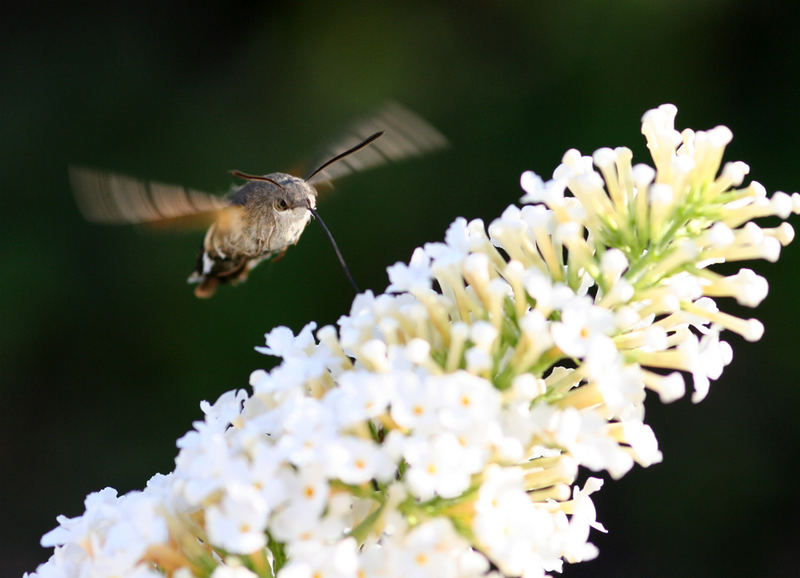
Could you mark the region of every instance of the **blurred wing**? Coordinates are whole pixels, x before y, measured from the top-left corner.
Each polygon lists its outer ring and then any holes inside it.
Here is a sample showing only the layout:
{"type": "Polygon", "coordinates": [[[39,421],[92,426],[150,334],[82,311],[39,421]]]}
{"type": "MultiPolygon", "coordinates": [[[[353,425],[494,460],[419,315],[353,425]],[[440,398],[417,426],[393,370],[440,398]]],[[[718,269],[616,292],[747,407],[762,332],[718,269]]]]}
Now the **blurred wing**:
{"type": "Polygon", "coordinates": [[[388,162],[425,154],[446,147],[448,143],[447,139],[435,128],[415,113],[396,103],[388,103],[375,114],[356,123],[338,140],[329,146],[314,166],[320,166],[330,159],[361,142],[372,134],[383,131],[383,135],[368,146],[341,159],[315,174],[308,181],[311,185],[335,179],[351,173],[376,167],[388,162]]]}
{"type": "Polygon", "coordinates": [[[77,204],[84,217],[89,221],[114,224],[141,223],[157,223],[204,215],[212,216],[216,212],[230,204],[226,199],[178,186],[144,181],[113,173],[103,172],[81,167],[70,167],[69,176],[77,204]]]}

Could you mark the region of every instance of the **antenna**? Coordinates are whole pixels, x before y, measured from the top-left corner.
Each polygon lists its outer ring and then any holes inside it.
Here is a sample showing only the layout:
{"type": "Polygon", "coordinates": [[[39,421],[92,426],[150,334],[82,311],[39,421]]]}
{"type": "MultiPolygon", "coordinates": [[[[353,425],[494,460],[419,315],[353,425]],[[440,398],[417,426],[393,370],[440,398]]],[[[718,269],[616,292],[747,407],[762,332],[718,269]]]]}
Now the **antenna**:
{"type": "Polygon", "coordinates": [[[310,173],[304,180],[307,181],[320,172],[332,164],[353,153],[367,146],[384,134],[384,131],[379,131],[366,138],[365,140],[328,160],[315,170],[310,173]]]}
{"type": "Polygon", "coordinates": [[[361,293],[357,285],[353,279],[348,267],[331,233],[315,209],[309,206],[308,209],[319,223],[331,243],[337,257],[348,279],[356,294],[361,293]]]}
{"type": "Polygon", "coordinates": [[[274,180],[265,176],[255,175],[247,173],[235,169],[227,171],[231,174],[235,176],[246,180],[255,181],[265,181],[275,185],[280,189],[284,190],[284,188],[281,184],[274,180]]]}

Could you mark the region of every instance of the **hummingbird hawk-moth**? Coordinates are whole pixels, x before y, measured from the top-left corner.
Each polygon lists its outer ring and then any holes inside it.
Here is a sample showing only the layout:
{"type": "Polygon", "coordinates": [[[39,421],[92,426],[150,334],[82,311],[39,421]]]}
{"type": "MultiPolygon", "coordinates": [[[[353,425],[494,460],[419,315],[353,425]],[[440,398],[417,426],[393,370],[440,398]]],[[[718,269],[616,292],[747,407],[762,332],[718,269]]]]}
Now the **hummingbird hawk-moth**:
{"type": "Polygon", "coordinates": [[[80,167],[70,167],[70,178],[79,208],[87,220],[104,223],[168,223],[185,220],[189,217],[205,217],[212,222],[207,230],[193,271],[187,281],[196,285],[195,296],[203,298],[211,297],[220,284],[243,282],[254,267],[265,260],[281,258],[289,246],[296,244],[313,215],[320,223],[329,238],[351,284],[357,288],[330,233],[316,211],[317,186],[356,171],[368,169],[384,163],[426,153],[446,146],[447,142],[441,133],[420,117],[402,106],[393,103],[385,106],[372,116],[355,124],[327,150],[322,162],[304,178],[279,172],[259,176],[234,170],[230,173],[246,181],[243,185],[234,187],[226,197],[216,196],[178,186],[140,180],[117,174],[80,167]]]}

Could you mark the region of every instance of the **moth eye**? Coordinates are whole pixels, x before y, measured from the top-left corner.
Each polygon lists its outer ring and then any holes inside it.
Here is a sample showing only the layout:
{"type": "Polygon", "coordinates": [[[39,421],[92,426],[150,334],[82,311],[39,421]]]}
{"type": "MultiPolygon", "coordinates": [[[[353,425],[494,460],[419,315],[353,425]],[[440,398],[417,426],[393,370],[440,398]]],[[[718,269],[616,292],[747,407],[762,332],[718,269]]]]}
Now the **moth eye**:
{"type": "Polygon", "coordinates": [[[276,200],[275,206],[278,210],[283,211],[288,210],[289,206],[285,199],[280,198],[276,200]]]}

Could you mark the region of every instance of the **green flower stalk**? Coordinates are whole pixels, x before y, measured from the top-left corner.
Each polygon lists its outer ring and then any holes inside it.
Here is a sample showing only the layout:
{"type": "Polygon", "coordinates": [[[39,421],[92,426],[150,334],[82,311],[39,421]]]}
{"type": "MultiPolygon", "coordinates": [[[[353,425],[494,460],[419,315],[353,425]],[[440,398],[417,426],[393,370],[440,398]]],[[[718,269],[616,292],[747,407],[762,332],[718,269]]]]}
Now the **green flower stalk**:
{"type": "Polygon", "coordinates": [[[769,198],[759,183],[742,184],[749,168],[742,162],[720,164],[731,133],[725,126],[702,132],[674,130],[675,106],[664,105],[645,114],[641,125],[656,167],[634,165],[628,148],[600,149],[590,157],[570,149],[547,182],[529,171],[522,175],[522,206],[510,206],[486,228],[481,220],[455,219],[442,242],[419,247],[408,262],[391,266],[385,294],[361,293],[336,327],[308,324],[297,336],[282,326],[271,331],[259,351],[283,358],[280,366],[251,374],[252,394],[235,390],[201,406],[206,418],[179,440],[175,471],[152,478],[146,489],[119,497],[109,488],[87,497],[85,515],[59,519],[60,526],[43,537],[43,545],[56,547],[52,558],[30,576],[209,576],[213,578],[453,576],[542,576],[597,555],[589,539],[591,529],[602,531],[591,498],[603,481],[590,476],[581,487],[575,483],[581,468],[620,478],[636,464],[646,467],[662,459],[654,433],[642,420],[647,389],[668,403],[684,395],[686,375],[698,403],[732,358],[732,348],[719,338],[726,329],[754,342],[764,333],[762,323],[719,311],[715,298],[730,297],[753,308],[767,295],[767,282],[748,268],[727,277],[710,269],[718,263],[758,258],[774,261],[794,234],[787,222],[771,229],[754,224],[753,219],[800,212],[800,196],[777,192],[769,198]]]}

